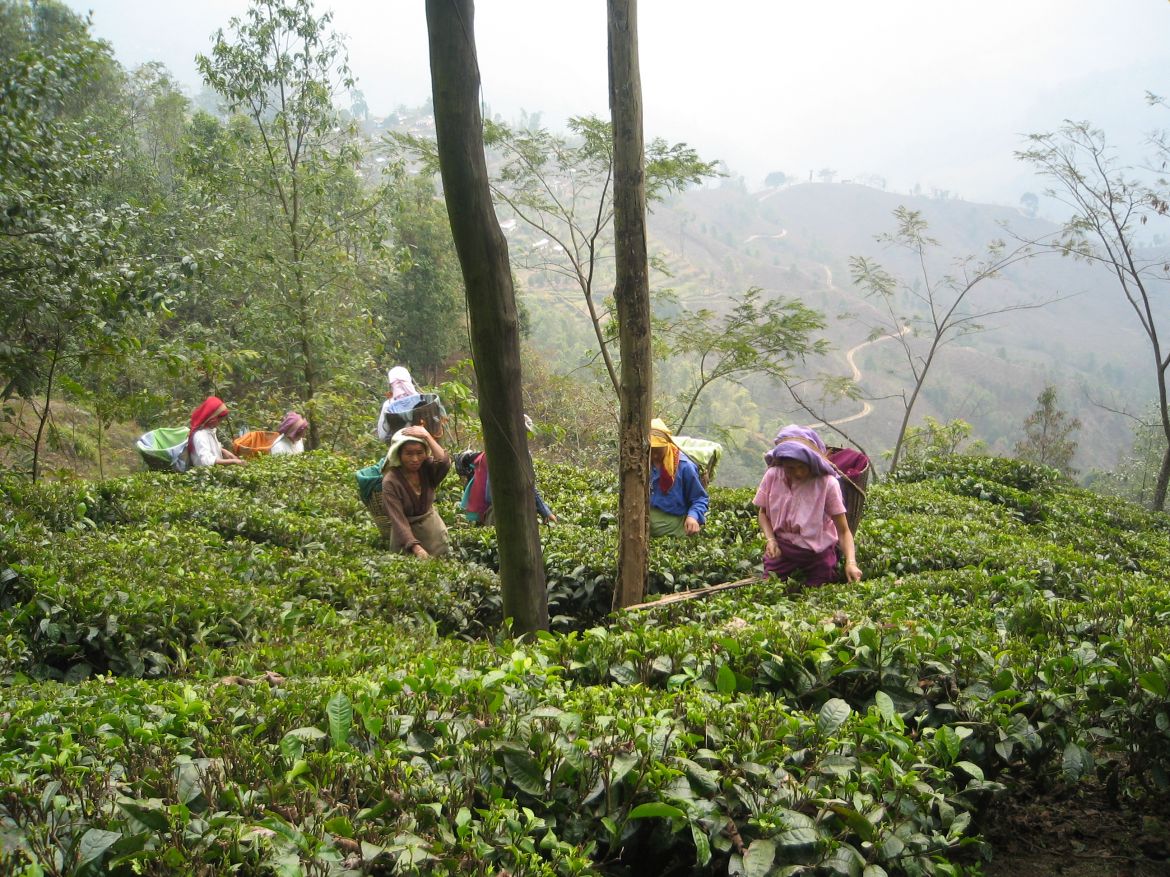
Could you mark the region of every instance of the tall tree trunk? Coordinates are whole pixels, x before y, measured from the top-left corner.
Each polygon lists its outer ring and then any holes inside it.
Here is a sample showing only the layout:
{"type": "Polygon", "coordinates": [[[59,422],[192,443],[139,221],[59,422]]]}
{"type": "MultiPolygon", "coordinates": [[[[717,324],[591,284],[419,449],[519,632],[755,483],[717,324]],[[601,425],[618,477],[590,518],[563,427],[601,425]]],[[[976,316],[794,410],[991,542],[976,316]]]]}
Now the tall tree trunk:
{"type": "Polygon", "coordinates": [[[649,543],[649,428],[652,399],[652,374],[641,87],[637,39],[637,0],[608,0],[609,81],[614,153],[614,213],[616,256],[615,300],[619,323],[621,383],[619,437],[619,522],[618,575],[613,604],[617,608],[633,605],[643,600],[648,565],[649,543]]]}
{"type": "Polygon", "coordinates": [[[1163,455],[1156,482],[1151,505],[1152,509],[1160,512],[1165,510],[1167,492],[1167,488],[1170,483],[1170,442],[1163,455]]]}
{"type": "Polygon", "coordinates": [[[51,413],[51,400],[53,392],[56,369],[58,365],[63,338],[59,330],[58,332],[47,377],[45,390],[44,407],[39,416],[38,426],[34,441],[31,472],[32,481],[37,483],[40,473],[40,452],[44,430],[51,413]]]}
{"type": "Polygon", "coordinates": [[[473,358],[478,382],[485,448],[491,466],[494,515],[497,529],[504,616],[512,618],[515,632],[525,634],[548,628],[547,596],[534,498],[534,477],[524,424],[518,317],[506,241],[497,221],[490,193],[483,143],[479,98],[480,82],[473,28],[474,10],[472,0],[427,0],[426,7],[438,154],[450,224],[465,283],[473,358]]]}

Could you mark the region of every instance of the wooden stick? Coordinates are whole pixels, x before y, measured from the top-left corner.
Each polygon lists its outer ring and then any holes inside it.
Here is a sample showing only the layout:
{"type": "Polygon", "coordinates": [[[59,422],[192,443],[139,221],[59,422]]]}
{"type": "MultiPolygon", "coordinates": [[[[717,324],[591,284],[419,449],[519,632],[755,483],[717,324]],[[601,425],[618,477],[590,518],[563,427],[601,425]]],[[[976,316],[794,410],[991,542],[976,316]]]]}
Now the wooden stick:
{"type": "Polygon", "coordinates": [[[668,594],[657,600],[642,603],[626,607],[626,611],[632,611],[653,608],[686,600],[702,597],[725,590],[742,587],[752,584],[762,583],[764,580],[757,576],[740,580],[668,594]]]}

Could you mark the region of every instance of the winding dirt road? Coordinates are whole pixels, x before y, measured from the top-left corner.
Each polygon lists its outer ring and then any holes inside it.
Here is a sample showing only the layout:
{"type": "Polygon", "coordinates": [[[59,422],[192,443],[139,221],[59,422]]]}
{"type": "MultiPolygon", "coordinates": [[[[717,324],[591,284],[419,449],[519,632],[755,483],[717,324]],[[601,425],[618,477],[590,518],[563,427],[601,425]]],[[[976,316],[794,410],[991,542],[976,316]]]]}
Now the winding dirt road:
{"type": "MultiPolygon", "coordinates": [[[[851,379],[855,384],[859,383],[863,375],[855,361],[856,354],[868,346],[901,337],[911,330],[909,326],[903,326],[898,333],[885,335],[860,343],[849,350],[846,354],[846,360],[852,371],[851,379]]],[[[811,428],[818,428],[826,426],[838,426],[859,420],[869,415],[873,409],[873,405],[868,401],[862,400],[862,409],[857,413],[847,417],[826,422],[820,421],[807,425],[811,428]]]]}

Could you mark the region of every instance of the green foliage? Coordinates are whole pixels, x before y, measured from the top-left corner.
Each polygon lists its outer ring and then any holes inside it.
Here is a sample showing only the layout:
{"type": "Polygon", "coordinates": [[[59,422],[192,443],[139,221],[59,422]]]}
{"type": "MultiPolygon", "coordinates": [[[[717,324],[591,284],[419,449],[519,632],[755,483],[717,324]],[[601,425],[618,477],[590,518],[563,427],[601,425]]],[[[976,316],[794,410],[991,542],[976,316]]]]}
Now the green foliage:
{"type": "Polygon", "coordinates": [[[191,265],[173,245],[165,251],[144,244],[155,217],[151,200],[135,198],[121,183],[131,146],[114,121],[122,114],[120,71],[106,46],[92,39],[86,23],[56,3],[33,4],[0,3],[0,209],[0,382],[0,401],[38,398],[38,426],[31,444],[31,474],[36,479],[41,443],[52,400],[65,376],[82,377],[96,362],[122,362],[138,348],[134,321],[143,315],[165,308],[190,277],[191,265]]]}
{"type": "Polygon", "coordinates": [[[401,176],[397,182],[389,218],[400,257],[397,270],[386,279],[384,322],[386,329],[385,347],[391,359],[409,366],[416,377],[434,381],[453,354],[467,348],[468,340],[463,279],[452,239],[446,208],[442,200],[437,198],[430,178],[401,176]]]}
{"type": "Polygon", "coordinates": [[[1086,485],[1099,492],[1121,497],[1148,507],[1152,505],[1160,468],[1166,455],[1167,441],[1158,418],[1156,405],[1154,410],[1146,412],[1144,417],[1134,421],[1132,443],[1128,450],[1121,454],[1112,470],[1106,471],[1096,468],[1088,472],[1084,480],[1086,485]]]}
{"type": "Polygon", "coordinates": [[[1056,388],[1048,384],[1037,398],[1037,407],[1024,421],[1025,438],[1016,444],[1015,451],[1017,456],[1041,465],[1054,467],[1070,478],[1076,475],[1076,470],[1072,468],[1071,462],[1077,448],[1077,442],[1070,437],[1081,427],[1080,419],[1070,417],[1058,407],[1056,388]]]}
{"type": "Polygon", "coordinates": [[[751,375],[763,375],[780,381],[790,378],[793,363],[824,353],[829,345],[825,340],[811,340],[812,331],[824,328],[823,316],[794,299],[762,299],[762,290],[754,287],[731,300],[731,310],[720,319],[710,310],[685,311],[674,319],[660,323],[670,355],[686,360],[689,380],[673,406],[679,416],[670,418],[677,432],[682,432],[700,397],[707,388],[721,381],[737,382],[751,375]]]}
{"type": "Polygon", "coordinates": [[[335,89],[353,87],[340,37],[329,31],[330,14],[316,16],[309,0],[256,0],[243,17],[231,20],[231,36],[218,32],[210,54],[197,59],[202,75],[235,115],[222,127],[206,117],[199,122],[200,151],[193,156],[206,199],[221,198],[229,205],[223,242],[221,285],[212,326],[231,337],[243,337],[260,356],[245,378],[271,396],[274,386],[304,403],[310,422],[309,445],[319,446],[323,424],[313,402],[331,380],[365,364],[377,349],[373,285],[388,268],[382,244],[387,236],[379,209],[384,191],[367,192],[355,168],[362,160],[355,128],[342,122],[332,104],[335,89]]]}
{"type": "Polygon", "coordinates": [[[927,414],[922,425],[907,428],[903,441],[901,455],[902,465],[920,465],[928,460],[948,457],[962,453],[970,455],[980,453],[985,449],[981,440],[970,440],[973,428],[969,423],[958,419],[942,423],[927,414]]]}
{"type": "MultiPolygon", "coordinates": [[[[0,866],[12,872],[225,872],[463,874],[470,868],[544,875],[769,872],[974,874],[985,851],[979,816],[1007,785],[1025,779],[1067,784],[1098,777],[1127,795],[1162,794],[1170,785],[1170,595],[1170,527],[1163,516],[1069,487],[1055,470],[1014,460],[956,456],[923,460],[870,490],[857,545],[865,580],[791,595],[773,581],[607,618],[613,579],[615,485],[604,473],[538,462],[538,479],[562,523],[542,531],[555,631],[523,644],[501,633],[493,530],[453,526],[456,559],[427,562],[384,554],[353,486],[351,460],[319,452],[179,475],[149,473],[98,484],[3,482],[0,512],[0,702],[0,866]]],[[[753,575],[762,551],[748,490],[716,490],[701,537],[653,543],[650,590],[660,594],[753,575]]],[[[457,485],[440,491],[439,511],[454,524],[457,485]]]]}

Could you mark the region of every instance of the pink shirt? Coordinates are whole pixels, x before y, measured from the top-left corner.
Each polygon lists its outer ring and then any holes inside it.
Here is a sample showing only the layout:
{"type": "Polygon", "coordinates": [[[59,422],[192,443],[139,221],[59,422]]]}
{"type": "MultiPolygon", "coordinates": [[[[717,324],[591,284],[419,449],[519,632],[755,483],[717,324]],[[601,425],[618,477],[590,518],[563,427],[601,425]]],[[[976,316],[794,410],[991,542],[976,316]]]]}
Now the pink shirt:
{"type": "Polygon", "coordinates": [[[753,501],[754,505],[765,510],[778,540],[817,552],[821,552],[835,545],[839,538],[832,516],[847,512],[837,478],[830,475],[811,477],[800,483],[789,483],[781,466],[770,466],[765,473],[753,501]]]}

